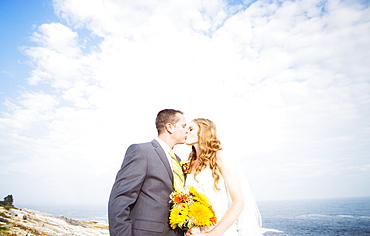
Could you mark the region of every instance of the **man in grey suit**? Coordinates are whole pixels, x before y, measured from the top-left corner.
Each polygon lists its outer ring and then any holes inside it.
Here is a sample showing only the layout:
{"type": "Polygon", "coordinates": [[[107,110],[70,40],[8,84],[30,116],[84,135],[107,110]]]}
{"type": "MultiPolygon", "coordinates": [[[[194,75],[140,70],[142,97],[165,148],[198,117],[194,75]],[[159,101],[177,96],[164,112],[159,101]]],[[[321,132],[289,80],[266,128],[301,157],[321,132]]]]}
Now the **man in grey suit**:
{"type": "Polygon", "coordinates": [[[187,132],[185,119],[181,111],[170,109],[166,109],[159,112],[156,118],[156,126],[158,133],[158,137],[151,142],[131,145],[127,150],[121,168],[118,172],[111,193],[108,206],[108,212],[110,236],[183,236],[185,232],[177,228],[174,230],[169,227],[169,213],[171,205],[169,196],[174,190],[174,179],[171,167],[170,157],[168,153],[175,145],[185,143],[187,132]]]}

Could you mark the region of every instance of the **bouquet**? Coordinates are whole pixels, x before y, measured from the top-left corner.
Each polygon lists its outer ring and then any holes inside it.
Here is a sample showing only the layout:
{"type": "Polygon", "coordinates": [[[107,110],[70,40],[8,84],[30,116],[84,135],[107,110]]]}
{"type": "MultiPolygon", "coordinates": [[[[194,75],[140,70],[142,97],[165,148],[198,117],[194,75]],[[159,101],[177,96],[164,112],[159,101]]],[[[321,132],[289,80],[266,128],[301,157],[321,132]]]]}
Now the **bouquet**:
{"type": "Polygon", "coordinates": [[[205,227],[213,226],[216,224],[217,220],[213,209],[209,202],[208,198],[203,194],[199,193],[195,188],[191,186],[192,187],[186,187],[181,191],[175,191],[171,193],[170,197],[170,201],[173,205],[170,211],[169,222],[172,229],[178,227],[184,230],[189,230],[195,227],[197,227],[201,229],[205,227]]]}

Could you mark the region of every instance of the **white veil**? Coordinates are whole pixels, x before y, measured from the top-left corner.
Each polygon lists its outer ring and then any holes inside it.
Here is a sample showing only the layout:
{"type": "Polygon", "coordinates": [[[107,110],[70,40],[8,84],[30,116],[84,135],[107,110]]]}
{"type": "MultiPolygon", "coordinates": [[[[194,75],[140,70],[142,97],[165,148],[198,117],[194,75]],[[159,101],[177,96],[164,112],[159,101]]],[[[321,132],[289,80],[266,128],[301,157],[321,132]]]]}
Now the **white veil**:
{"type": "Polygon", "coordinates": [[[240,184],[242,190],[244,202],[244,206],[243,210],[238,218],[237,222],[238,234],[240,236],[259,236],[263,235],[262,232],[262,219],[257,205],[251,189],[243,171],[241,164],[236,158],[232,158],[234,163],[234,167],[237,173],[240,184]]]}

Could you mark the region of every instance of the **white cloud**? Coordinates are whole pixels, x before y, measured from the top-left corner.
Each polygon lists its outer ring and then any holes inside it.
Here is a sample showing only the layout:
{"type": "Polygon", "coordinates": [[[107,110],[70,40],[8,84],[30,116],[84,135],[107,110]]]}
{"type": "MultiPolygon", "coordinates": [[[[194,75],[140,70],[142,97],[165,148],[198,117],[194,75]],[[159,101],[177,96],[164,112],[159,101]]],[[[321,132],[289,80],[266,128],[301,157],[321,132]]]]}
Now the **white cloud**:
{"type": "MultiPolygon", "coordinates": [[[[230,154],[241,157],[258,199],[308,197],[330,195],[315,192],[309,178],[327,178],[332,175],[340,178],[344,164],[326,168],[339,158],[353,162],[354,170],[368,169],[365,157],[369,152],[365,140],[369,141],[369,80],[370,70],[366,60],[370,50],[367,41],[370,35],[369,7],[345,1],[287,1],[280,4],[268,1],[256,1],[247,8],[230,7],[222,1],[185,1],[159,2],[113,1],[54,1],[55,10],[63,22],[40,25],[31,39],[38,45],[23,50],[33,63],[29,84],[18,98],[9,99],[7,110],[0,119],[0,147],[4,148],[1,175],[32,176],[35,180],[46,179],[39,184],[39,191],[52,188],[56,192],[47,196],[67,202],[79,196],[95,195],[90,201],[104,203],[127,146],[131,143],[149,141],[155,136],[154,119],[159,109],[171,107],[183,110],[188,118],[205,117],[214,120],[218,126],[222,141],[230,154]],[[88,49],[88,42],[94,37],[99,37],[102,41],[88,49]],[[82,29],[89,29],[93,36],[82,36],[82,29]],[[60,183],[57,190],[49,183],[48,179],[60,183]],[[309,186],[307,190],[302,190],[305,186],[299,186],[300,179],[309,186]],[[286,192],[293,187],[299,189],[292,195],[286,192]],[[272,197],[269,189],[276,191],[272,197]],[[66,191],[71,194],[62,197],[66,191]]],[[[184,156],[189,149],[180,146],[179,150],[184,156]]]]}

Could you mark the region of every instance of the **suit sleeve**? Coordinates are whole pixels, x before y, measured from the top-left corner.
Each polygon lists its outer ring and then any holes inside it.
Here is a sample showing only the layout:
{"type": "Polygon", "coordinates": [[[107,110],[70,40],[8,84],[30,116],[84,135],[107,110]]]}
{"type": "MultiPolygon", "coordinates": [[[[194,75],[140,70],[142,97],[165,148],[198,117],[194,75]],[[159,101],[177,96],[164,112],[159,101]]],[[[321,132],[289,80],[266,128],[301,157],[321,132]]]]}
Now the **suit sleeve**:
{"type": "Polygon", "coordinates": [[[145,178],[147,166],[147,160],[140,149],[140,145],[134,144],[129,147],[126,153],[120,170],[118,171],[115,182],[112,188],[108,206],[108,214],[110,233],[111,236],[118,235],[132,235],[132,222],[130,218],[130,212],[136,201],[145,178]]]}

